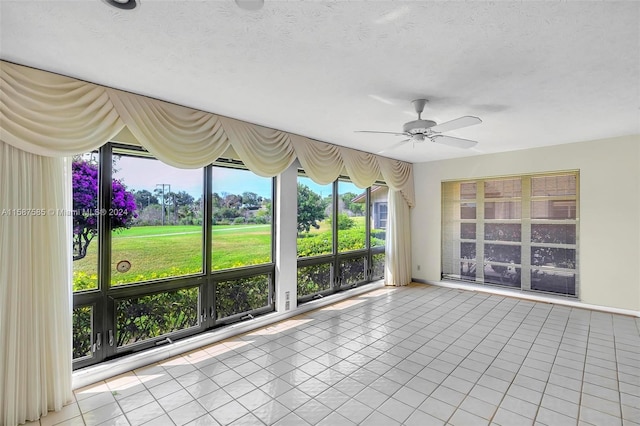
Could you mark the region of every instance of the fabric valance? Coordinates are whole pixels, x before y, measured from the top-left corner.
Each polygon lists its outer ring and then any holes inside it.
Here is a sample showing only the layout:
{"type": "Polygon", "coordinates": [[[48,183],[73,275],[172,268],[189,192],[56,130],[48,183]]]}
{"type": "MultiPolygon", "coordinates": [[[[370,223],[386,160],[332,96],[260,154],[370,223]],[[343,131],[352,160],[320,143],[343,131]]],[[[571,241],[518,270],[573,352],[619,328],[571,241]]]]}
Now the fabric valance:
{"type": "Polygon", "coordinates": [[[261,176],[270,177],[280,174],[297,158],[309,176],[318,183],[325,184],[334,180],[341,174],[347,174],[357,186],[364,188],[381,179],[393,190],[400,191],[409,206],[414,206],[412,164],[310,139],[305,137],[154,99],[7,62],[1,61],[1,103],[0,140],[24,151],[44,156],[57,157],[83,153],[97,148],[111,139],[126,127],[141,145],[161,161],[179,168],[199,168],[211,163],[231,147],[250,170],[261,176]]]}

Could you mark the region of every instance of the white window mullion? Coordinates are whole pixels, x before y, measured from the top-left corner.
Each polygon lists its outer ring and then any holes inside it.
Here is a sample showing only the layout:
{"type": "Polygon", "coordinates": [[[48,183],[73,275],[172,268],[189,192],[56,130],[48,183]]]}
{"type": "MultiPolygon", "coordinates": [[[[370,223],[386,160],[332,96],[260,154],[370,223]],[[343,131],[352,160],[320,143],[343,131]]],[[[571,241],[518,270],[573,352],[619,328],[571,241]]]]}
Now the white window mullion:
{"type": "Polygon", "coordinates": [[[484,248],[485,242],[485,233],[484,229],[485,225],[485,198],[484,185],[483,181],[477,181],[476,190],[476,257],[477,261],[476,268],[476,281],[482,283],[484,282],[485,262],[485,252],[484,248]]]}
{"type": "Polygon", "coordinates": [[[531,180],[530,176],[524,176],[522,179],[522,202],[521,235],[521,290],[531,290],[531,180]]]}

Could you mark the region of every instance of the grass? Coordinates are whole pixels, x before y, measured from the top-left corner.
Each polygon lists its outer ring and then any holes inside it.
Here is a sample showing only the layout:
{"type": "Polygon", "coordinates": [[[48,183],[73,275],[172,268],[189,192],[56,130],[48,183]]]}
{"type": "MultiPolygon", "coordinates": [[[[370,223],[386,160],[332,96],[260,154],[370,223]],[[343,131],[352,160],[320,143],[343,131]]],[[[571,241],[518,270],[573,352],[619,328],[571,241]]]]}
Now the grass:
{"type": "MultiPolygon", "coordinates": [[[[203,261],[202,256],[202,226],[144,226],[114,232],[112,236],[112,285],[122,284],[174,276],[180,276],[202,272],[203,261]],[[128,272],[122,273],[116,271],[116,265],[121,259],[131,262],[131,268],[128,272]]],[[[271,236],[270,225],[221,225],[213,227],[212,261],[215,269],[222,269],[266,262],[270,261],[271,247],[271,236]]],[[[82,289],[97,288],[97,256],[98,242],[96,238],[90,245],[85,258],[74,262],[74,290],[82,289]]]]}
{"type": "MultiPolygon", "coordinates": [[[[319,222],[318,221],[319,227],[318,229],[311,227],[309,233],[310,234],[319,234],[332,231],[332,223],[328,220],[324,220],[319,222]]],[[[362,216],[355,216],[350,218],[354,223],[354,227],[360,227],[364,230],[366,217],[362,216]]]]}
{"type": "MultiPolygon", "coordinates": [[[[202,248],[203,231],[201,226],[141,226],[117,231],[112,234],[111,285],[118,285],[149,280],[200,273],[203,267],[202,248]],[[125,259],[132,264],[128,272],[117,272],[116,267],[117,263],[125,259]]],[[[225,269],[269,262],[271,254],[271,225],[248,224],[246,225],[215,225],[212,230],[212,266],[214,270],[225,269]]],[[[98,242],[97,238],[91,242],[85,258],[74,262],[74,290],[97,289],[97,258],[98,242]]],[[[331,225],[326,221],[322,221],[318,230],[312,228],[310,234],[314,236],[331,232],[331,225]]],[[[355,228],[362,228],[364,233],[364,217],[355,217],[355,228]]]]}

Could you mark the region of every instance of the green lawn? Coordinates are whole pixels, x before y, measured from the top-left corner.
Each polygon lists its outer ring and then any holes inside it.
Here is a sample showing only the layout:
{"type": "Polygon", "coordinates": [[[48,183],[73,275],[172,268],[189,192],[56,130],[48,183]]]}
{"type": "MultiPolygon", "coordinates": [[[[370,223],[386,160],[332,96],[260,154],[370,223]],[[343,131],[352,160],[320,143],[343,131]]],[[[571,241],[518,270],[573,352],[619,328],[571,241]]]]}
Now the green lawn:
{"type": "MultiPolygon", "coordinates": [[[[117,285],[176,276],[182,276],[202,272],[202,226],[140,226],[114,232],[112,236],[111,284],[117,285]],[[116,270],[117,263],[125,259],[132,264],[128,272],[121,273],[116,270]]],[[[246,224],[248,225],[215,225],[212,231],[212,261],[213,269],[223,269],[269,262],[271,254],[271,225],[246,224]]],[[[97,254],[98,242],[97,238],[91,242],[85,258],[74,262],[74,290],[97,288],[97,254]]],[[[330,252],[331,226],[327,221],[322,221],[319,229],[312,229],[310,236],[320,238],[316,241],[329,241],[319,244],[313,241],[298,241],[306,247],[311,243],[303,255],[311,255],[319,252],[330,252]]],[[[354,217],[355,226],[347,231],[340,231],[340,240],[352,248],[363,248],[365,217],[354,217]]]]}
{"type": "MultiPolygon", "coordinates": [[[[143,226],[114,232],[112,236],[112,285],[151,280],[160,278],[198,273],[202,271],[202,228],[198,226],[143,226]],[[128,272],[122,273],[116,271],[116,265],[121,259],[131,262],[131,268],[128,272]]],[[[213,227],[213,245],[212,256],[214,269],[222,269],[266,262],[270,261],[271,245],[270,225],[251,225],[222,225],[213,227]]],[[[74,288],[77,290],[97,287],[97,252],[98,242],[96,238],[90,245],[85,258],[74,262],[74,288]]]]}

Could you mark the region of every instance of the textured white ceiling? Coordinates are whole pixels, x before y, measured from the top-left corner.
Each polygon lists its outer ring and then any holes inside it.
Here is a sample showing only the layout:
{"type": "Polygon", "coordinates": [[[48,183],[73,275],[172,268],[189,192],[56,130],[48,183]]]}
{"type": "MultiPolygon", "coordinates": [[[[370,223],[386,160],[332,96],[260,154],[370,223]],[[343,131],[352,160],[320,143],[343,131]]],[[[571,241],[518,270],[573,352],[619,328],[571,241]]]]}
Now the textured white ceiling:
{"type": "Polygon", "coordinates": [[[338,144],[375,153],[403,139],[397,136],[357,134],[355,130],[400,131],[403,123],[416,118],[410,100],[424,96],[430,100],[422,117],[441,123],[467,114],[481,117],[484,123],[448,134],[480,141],[474,150],[465,150],[429,143],[403,146],[382,154],[414,163],[640,133],[640,2],[519,2],[285,1],[266,1],[261,11],[243,11],[232,1],[179,1],[141,0],[141,6],[131,11],[118,10],[99,0],[0,0],[0,57],[7,60],[338,144]]]}

